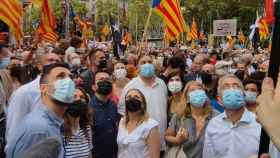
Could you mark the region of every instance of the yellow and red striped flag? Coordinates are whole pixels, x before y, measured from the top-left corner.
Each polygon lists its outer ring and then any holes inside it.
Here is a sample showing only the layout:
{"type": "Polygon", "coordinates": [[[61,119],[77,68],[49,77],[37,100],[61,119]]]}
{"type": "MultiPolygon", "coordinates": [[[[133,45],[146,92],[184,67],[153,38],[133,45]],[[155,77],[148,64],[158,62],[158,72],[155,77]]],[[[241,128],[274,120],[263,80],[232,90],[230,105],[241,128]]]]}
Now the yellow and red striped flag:
{"type": "Polygon", "coordinates": [[[263,40],[267,39],[269,35],[269,29],[267,23],[264,19],[260,19],[259,22],[259,31],[260,39],[263,40]]]}
{"type": "Polygon", "coordinates": [[[193,19],[191,29],[190,33],[191,32],[190,36],[191,34],[191,39],[193,40],[197,40],[198,38],[198,31],[196,22],[194,18],[193,19]]]}
{"type": "Polygon", "coordinates": [[[19,0],[0,0],[0,20],[7,24],[13,33],[19,45],[20,40],[23,36],[23,33],[21,27],[21,22],[20,22],[23,15],[23,9],[21,5],[18,1],[19,0]]]}
{"type": "Polygon", "coordinates": [[[37,31],[39,38],[40,41],[43,40],[50,42],[55,42],[58,40],[58,36],[55,31],[56,25],[56,21],[55,16],[50,5],[48,0],[43,0],[41,8],[41,19],[39,27],[37,31]]]}
{"type": "Polygon", "coordinates": [[[173,37],[178,38],[181,32],[188,32],[188,28],[185,23],[185,21],[181,12],[179,1],[180,0],[153,0],[152,6],[158,15],[160,15],[163,19],[165,23],[168,30],[168,34],[173,37]]]}

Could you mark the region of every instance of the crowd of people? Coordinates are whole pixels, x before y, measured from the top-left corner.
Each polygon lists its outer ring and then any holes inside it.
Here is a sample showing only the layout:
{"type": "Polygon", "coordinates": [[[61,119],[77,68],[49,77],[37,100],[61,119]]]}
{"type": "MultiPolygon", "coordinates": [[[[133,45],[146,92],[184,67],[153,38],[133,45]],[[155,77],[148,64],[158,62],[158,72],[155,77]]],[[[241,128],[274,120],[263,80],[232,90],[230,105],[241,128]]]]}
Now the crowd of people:
{"type": "MultiPolygon", "coordinates": [[[[129,46],[123,56],[118,58],[113,55],[111,45],[97,43],[86,49],[81,48],[82,40],[78,37],[73,37],[70,41],[62,40],[55,44],[45,43],[35,46],[26,46],[21,49],[15,49],[0,43],[0,141],[1,157],[14,158],[65,158],[201,158],[247,158],[258,154],[260,141],[261,127],[256,118],[257,105],[257,98],[261,93],[262,83],[268,70],[269,58],[269,51],[260,49],[222,48],[176,46],[164,48],[153,48],[129,46]]],[[[272,158],[278,158],[280,155],[276,147],[271,142],[269,153],[272,158]]]]}

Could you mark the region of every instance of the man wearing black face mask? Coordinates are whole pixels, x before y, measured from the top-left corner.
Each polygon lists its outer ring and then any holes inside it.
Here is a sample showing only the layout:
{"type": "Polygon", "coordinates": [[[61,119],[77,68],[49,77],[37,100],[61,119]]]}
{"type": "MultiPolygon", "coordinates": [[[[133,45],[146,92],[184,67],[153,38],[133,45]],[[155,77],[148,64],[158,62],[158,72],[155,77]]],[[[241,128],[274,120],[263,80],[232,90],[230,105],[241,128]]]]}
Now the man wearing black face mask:
{"type": "Polygon", "coordinates": [[[98,71],[106,70],[107,66],[107,63],[104,51],[101,49],[92,49],[89,54],[90,66],[87,71],[84,71],[80,76],[83,81],[82,85],[80,85],[86,92],[92,96],[94,92],[91,88],[91,87],[93,84],[95,77],[95,73],[98,71]]]}
{"type": "Polygon", "coordinates": [[[111,94],[112,90],[112,85],[109,74],[106,72],[97,72],[95,75],[95,79],[94,83],[92,87],[95,93],[92,97],[90,105],[91,105],[94,114],[93,119],[93,127],[92,131],[93,135],[93,154],[95,158],[115,158],[117,155],[117,146],[116,141],[117,133],[118,125],[117,127],[118,118],[116,105],[109,99],[109,95],[111,94]]]}

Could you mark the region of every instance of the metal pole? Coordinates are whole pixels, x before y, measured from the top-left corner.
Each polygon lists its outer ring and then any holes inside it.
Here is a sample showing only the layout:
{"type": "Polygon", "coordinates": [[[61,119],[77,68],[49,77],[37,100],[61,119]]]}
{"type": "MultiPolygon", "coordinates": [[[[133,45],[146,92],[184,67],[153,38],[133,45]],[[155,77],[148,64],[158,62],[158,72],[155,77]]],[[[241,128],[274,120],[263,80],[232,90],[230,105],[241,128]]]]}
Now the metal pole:
{"type": "Polygon", "coordinates": [[[70,39],[70,34],[69,30],[70,26],[70,4],[69,0],[65,0],[66,11],[65,24],[65,37],[66,39],[70,39]]]}
{"type": "Polygon", "coordinates": [[[136,11],[136,19],[135,17],[136,21],[136,43],[138,40],[138,11],[136,11]]]}

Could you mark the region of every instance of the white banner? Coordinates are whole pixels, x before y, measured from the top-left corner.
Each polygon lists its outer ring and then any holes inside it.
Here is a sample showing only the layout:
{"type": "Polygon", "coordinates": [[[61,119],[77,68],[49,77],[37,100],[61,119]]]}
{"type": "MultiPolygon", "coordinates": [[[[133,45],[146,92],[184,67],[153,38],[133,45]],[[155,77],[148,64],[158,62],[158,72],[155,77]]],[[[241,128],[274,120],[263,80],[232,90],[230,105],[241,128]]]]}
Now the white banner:
{"type": "Polygon", "coordinates": [[[215,20],[213,24],[213,30],[214,36],[227,36],[230,32],[232,36],[236,36],[237,34],[237,20],[235,19],[230,19],[228,20],[215,20]]]}

